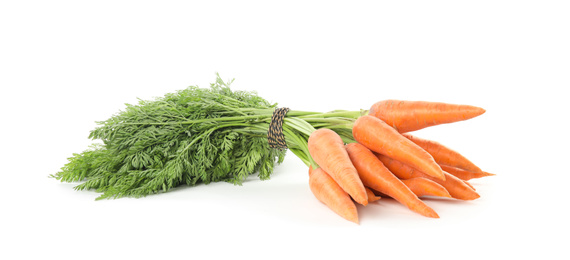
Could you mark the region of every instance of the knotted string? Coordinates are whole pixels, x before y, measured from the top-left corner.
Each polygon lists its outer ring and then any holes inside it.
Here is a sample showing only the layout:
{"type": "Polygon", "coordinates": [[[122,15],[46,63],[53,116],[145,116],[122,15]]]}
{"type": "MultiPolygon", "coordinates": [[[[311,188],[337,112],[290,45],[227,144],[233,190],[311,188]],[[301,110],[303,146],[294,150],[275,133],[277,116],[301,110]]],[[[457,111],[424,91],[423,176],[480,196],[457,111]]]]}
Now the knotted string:
{"type": "Polygon", "coordinates": [[[270,148],[286,149],[287,147],[284,134],[283,135],[283,130],[282,126],[284,117],[289,110],[290,109],[285,107],[283,108],[276,108],[273,113],[269,127],[267,135],[268,140],[270,148]]]}

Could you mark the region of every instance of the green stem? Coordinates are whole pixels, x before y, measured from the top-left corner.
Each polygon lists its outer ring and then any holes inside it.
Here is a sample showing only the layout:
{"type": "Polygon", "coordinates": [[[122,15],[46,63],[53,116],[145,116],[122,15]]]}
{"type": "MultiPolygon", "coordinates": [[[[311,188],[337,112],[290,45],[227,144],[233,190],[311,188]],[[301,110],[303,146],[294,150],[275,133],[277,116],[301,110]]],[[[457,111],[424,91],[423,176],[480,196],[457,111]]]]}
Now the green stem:
{"type": "Polygon", "coordinates": [[[284,118],[284,122],[292,127],[297,130],[309,136],[313,133],[312,132],[316,130],[312,125],[303,120],[296,118],[284,118]]]}
{"type": "Polygon", "coordinates": [[[311,115],[303,115],[298,117],[303,119],[307,117],[324,118],[336,117],[351,118],[356,119],[361,116],[366,114],[369,112],[366,110],[362,110],[358,111],[334,111],[323,113],[318,113],[311,115]]]}
{"type": "Polygon", "coordinates": [[[306,137],[302,135],[296,133],[287,125],[283,125],[283,132],[286,138],[289,147],[289,143],[290,144],[300,151],[296,154],[299,158],[299,153],[303,155],[301,159],[304,160],[305,164],[313,166],[315,169],[317,165],[312,158],[309,152],[308,147],[308,136],[306,137]]]}

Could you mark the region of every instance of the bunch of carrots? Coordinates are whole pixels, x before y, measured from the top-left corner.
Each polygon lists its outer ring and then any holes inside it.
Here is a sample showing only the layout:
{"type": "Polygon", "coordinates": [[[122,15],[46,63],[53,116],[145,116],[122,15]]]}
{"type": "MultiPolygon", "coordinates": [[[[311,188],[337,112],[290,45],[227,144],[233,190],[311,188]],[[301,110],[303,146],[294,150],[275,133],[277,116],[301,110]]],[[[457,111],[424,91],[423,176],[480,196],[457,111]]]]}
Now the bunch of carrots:
{"type": "Polygon", "coordinates": [[[470,119],[483,114],[485,110],[478,107],[437,102],[386,100],[375,103],[367,110],[354,111],[336,110],[325,113],[278,108],[253,92],[233,91],[219,76],[208,90],[194,86],[151,101],[140,101],[138,105],[128,105],[127,109],[104,121],[98,122],[99,126],[89,134],[91,139],[100,139],[103,143],[72,157],[59,173],[50,176],[65,182],[86,181],[75,187],[78,191],[91,189],[104,193],[98,198],[139,197],[166,191],[179,185],[193,186],[197,184],[224,181],[240,184],[249,175],[258,172],[261,179],[268,179],[275,164],[283,161],[287,148],[309,167],[309,186],[316,198],[347,220],[358,223],[357,204],[366,205],[383,197],[390,197],[423,216],[438,218],[438,214],[418,197],[435,196],[461,200],[475,200],[480,196],[469,183],[470,179],[493,175],[482,170],[459,153],[437,142],[417,137],[409,133],[427,127],[470,119]]]}
{"type": "Polygon", "coordinates": [[[316,165],[309,165],[309,186],[315,197],[340,216],[355,223],[359,223],[356,204],[366,205],[383,197],[391,197],[411,210],[426,217],[439,218],[438,214],[419,198],[425,196],[433,196],[461,200],[473,200],[480,197],[468,180],[494,175],[484,171],[459,153],[435,141],[423,139],[410,134],[410,132],[432,126],[466,120],[483,114],[485,110],[476,106],[451,104],[437,102],[386,100],[375,103],[365,115],[359,117],[352,127],[353,142],[346,143],[335,131],[325,128],[316,129],[308,138],[308,150],[316,165]]]}

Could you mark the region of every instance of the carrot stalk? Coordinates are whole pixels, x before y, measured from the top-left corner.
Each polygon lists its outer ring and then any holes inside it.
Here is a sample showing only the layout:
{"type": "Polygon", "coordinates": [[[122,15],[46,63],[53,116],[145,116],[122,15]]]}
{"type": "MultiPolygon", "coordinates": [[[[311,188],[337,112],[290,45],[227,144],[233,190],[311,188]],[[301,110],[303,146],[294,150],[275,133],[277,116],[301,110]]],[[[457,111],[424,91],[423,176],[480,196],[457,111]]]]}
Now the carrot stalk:
{"type": "Polygon", "coordinates": [[[367,194],[364,186],[360,179],[357,171],[353,165],[348,155],[341,137],[335,132],[326,128],[322,128],[317,130],[316,130],[309,136],[308,143],[308,149],[310,154],[316,163],[337,182],[339,186],[344,190],[358,203],[366,206],[368,202],[367,194]]]}
{"type": "Polygon", "coordinates": [[[485,110],[478,107],[467,105],[450,104],[438,102],[417,101],[385,100],[373,104],[369,110],[369,114],[381,119],[401,133],[413,131],[436,125],[449,123],[466,120],[483,114],[485,110]]]}
{"type": "Polygon", "coordinates": [[[451,196],[447,190],[441,185],[433,181],[423,177],[416,177],[413,178],[401,180],[415,195],[419,197],[426,196],[431,196],[444,197],[451,198],[451,196]]]}
{"type": "Polygon", "coordinates": [[[358,216],[356,206],[347,193],[321,168],[318,168],[309,172],[309,185],[312,192],[317,199],[323,203],[340,216],[350,221],[358,224],[358,216]]]}
{"type": "Polygon", "coordinates": [[[357,170],[360,177],[365,186],[385,194],[393,198],[413,211],[425,216],[435,218],[439,217],[436,212],[419,199],[410,189],[388,170],[378,158],[366,147],[358,143],[351,143],[346,145],[346,149],[354,166],[357,170]]]}
{"type": "Polygon", "coordinates": [[[445,178],[442,170],[430,154],[408,139],[404,137],[394,129],[381,120],[372,116],[366,115],[358,118],[353,125],[353,135],[355,140],[373,151],[384,155],[412,166],[415,168],[420,169],[428,175],[444,180],[445,178]]]}
{"type": "Polygon", "coordinates": [[[465,170],[450,166],[446,165],[441,165],[440,163],[440,167],[445,171],[463,180],[468,180],[476,178],[480,178],[490,176],[494,176],[495,174],[483,171],[479,172],[474,172],[465,170]]]}
{"type": "Polygon", "coordinates": [[[481,172],[482,170],[477,166],[465,157],[459,153],[445,146],[438,142],[417,137],[407,133],[404,133],[403,136],[404,136],[428,152],[440,166],[443,165],[447,165],[474,172],[481,172]]]}
{"type": "Polygon", "coordinates": [[[472,200],[476,199],[481,196],[462,180],[444,171],[446,178],[444,181],[430,176],[418,170],[403,163],[380,154],[376,154],[376,155],[392,173],[401,179],[408,179],[416,177],[423,177],[431,180],[441,185],[448,191],[452,198],[463,200],[472,200]]]}

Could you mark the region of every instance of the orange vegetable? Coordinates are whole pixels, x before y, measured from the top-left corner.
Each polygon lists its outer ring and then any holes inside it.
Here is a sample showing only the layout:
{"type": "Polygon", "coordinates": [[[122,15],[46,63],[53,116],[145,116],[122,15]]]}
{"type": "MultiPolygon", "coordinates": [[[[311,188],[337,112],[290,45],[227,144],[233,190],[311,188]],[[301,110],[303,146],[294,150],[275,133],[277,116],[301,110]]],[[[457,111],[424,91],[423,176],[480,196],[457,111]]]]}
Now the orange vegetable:
{"type": "Polygon", "coordinates": [[[455,122],[469,119],[482,114],[486,111],[481,108],[473,106],[465,105],[450,104],[438,102],[417,101],[383,100],[372,105],[368,114],[381,119],[401,133],[413,131],[436,125],[455,122]]]}
{"type": "Polygon", "coordinates": [[[370,188],[366,187],[365,187],[368,197],[368,201],[369,203],[372,202],[376,201],[381,199],[381,197],[376,195],[370,188]]]}
{"type": "Polygon", "coordinates": [[[375,117],[369,115],[365,115],[358,118],[354,123],[352,132],[355,140],[373,151],[384,155],[412,166],[415,168],[420,169],[428,175],[444,180],[445,178],[442,170],[430,154],[414,143],[400,134],[394,129],[381,120],[375,117]]]}
{"type": "Polygon", "coordinates": [[[446,197],[451,198],[451,196],[445,188],[439,184],[433,181],[423,177],[416,177],[413,178],[401,180],[416,196],[420,197],[425,196],[429,196],[446,197]]]}
{"type": "Polygon", "coordinates": [[[309,152],[316,163],[336,181],[341,188],[345,191],[358,203],[367,206],[368,200],[365,188],[358,175],[358,173],[352,164],[340,136],[335,132],[329,129],[322,128],[315,131],[309,136],[308,143],[309,152]]]}
{"type": "Polygon", "coordinates": [[[447,165],[474,172],[481,172],[481,169],[469,160],[457,152],[445,146],[438,142],[425,139],[417,137],[407,133],[404,133],[403,136],[404,136],[428,152],[440,166],[443,165],[447,165]]]}
{"type": "Polygon", "coordinates": [[[440,165],[441,168],[445,171],[461,179],[466,181],[471,179],[484,177],[489,176],[493,176],[496,174],[489,173],[484,171],[478,172],[474,172],[465,170],[450,166],[444,165],[440,165]]]}
{"type": "Polygon", "coordinates": [[[435,218],[439,217],[436,212],[419,199],[410,189],[388,170],[378,158],[366,147],[358,143],[351,143],[346,145],[346,149],[353,164],[356,168],[361,179],[365,186],[385,194],[393,198],[413,211],[425,216],[435,218]]]}
{"type": "Polygon", "coordinates": [[[408,179],[416,177],[422,177],[427,178],[441,185],[448,191],[452,198],[463,200],[472,200],[476,199],[481,196],[476,192],[468,185],[462,180],[444,171],[446,178],[443,182],[441,179],[434,178],[403,163],[380,154],[376,154],[376,155],[392,173],[401,179],[408,179]]]}
{"type": "Polygon", "coordinates": [[[475,191],[476,190],[472,184],[465,180],[463,180],[459,179],[462,181],[468,186],[475,191]]]}
{"type": "Polygon", "coordinates": [[[330,175],[320,168],[318,168],[309,172],[309,185],[312,192],[317,199],[329,207],[329,208],[342,217],[348,220],[358,224],[358,216],[356,206],[347,193],[334,181],[330,175]]]}

